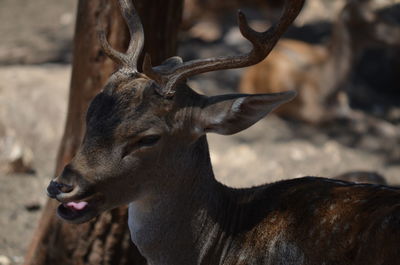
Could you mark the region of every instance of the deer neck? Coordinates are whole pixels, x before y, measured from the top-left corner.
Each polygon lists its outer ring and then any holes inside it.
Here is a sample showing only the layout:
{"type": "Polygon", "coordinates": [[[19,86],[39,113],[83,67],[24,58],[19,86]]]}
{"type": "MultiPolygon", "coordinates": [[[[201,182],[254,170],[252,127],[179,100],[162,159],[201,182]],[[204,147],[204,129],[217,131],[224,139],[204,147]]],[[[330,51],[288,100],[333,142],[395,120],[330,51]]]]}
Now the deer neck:
{"type": "Polygon", "coordinates": [[[132,240],[150,264],[201,264],[203,259],[207,258],[209,253],[221,248],[217,243],[223,234],[217,221],[219,216],[225,215],[223,205],[227,205],[229,189],[216,181],[213,174],[206,137],[204,135],[195,145],[192,159],[181,165],[174,165],[180,168],[173,168],[177,175],[166,176],[171,179],[165,185],[149,190],[129,205],[129,226],[132,240]]]}
{"type": "Polygon", "coordinates": [[[322,67],[322,74],[323,78],[321,80],[322,82],[321,87],[325,87],[328,94],[335,92],[338,88],[342,86],[347,79],[351,71],[353,65],[355,53],[357,52],[356,44],[354,38],[352,38],[350,29],[348,27],[343,21],[339,20],[334,25],[332,36],[331,40],[328,47],[328,52],[329,56],[327,61],[322,67]]]}

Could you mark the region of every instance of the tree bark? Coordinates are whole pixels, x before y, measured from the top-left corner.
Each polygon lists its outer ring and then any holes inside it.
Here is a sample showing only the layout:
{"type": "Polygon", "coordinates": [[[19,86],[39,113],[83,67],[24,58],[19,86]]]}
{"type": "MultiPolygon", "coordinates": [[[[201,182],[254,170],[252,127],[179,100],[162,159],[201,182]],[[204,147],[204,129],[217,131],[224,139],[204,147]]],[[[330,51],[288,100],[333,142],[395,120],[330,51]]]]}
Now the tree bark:
{"type": "MultiPolygon", "coordinates": [[[[44,208],[41,219],[25,258],[25,265],[58,265],[105,264],[138,265],[146,263],[130,240],[127,222],[127,215],[126,206],[104,213],[93,221],[79,225],[73,225],[60,221],[55,213],[58,203],[54,200],[49,200],[44,208]]],[[[57,160],[55,173],[59,174],[63,168],[72,158],[80,145],[85,130],[84,123],[86,110],[92,98],[97,94],[116,67],[112,61],[105,56],[101,49],[95,29],[98,18],[101,12],[106,12],[106,20],[103,24],[108,33],[108,40],[113,47],[119,50],[125,50],[129,41],[129,34],[120,14],[118,5],[116,0],[79,0],[74,42],[73,63],[68,110],[66,125],[57,160]]],[[[181,19],[183,4],[183,0],[133,0],[141,16],[146,36],[145,51],[151,54],[154,64],[158,63],[167,58],[176,54],[178,29],[181,19]]]]}

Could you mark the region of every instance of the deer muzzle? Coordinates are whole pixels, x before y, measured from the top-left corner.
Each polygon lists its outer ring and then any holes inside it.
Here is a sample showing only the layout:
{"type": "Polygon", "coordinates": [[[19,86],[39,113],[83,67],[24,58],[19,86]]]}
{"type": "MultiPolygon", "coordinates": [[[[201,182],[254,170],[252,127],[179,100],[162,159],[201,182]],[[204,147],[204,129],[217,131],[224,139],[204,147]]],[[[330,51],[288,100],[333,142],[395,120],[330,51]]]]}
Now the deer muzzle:
{"type": "Polygon", "coordinates": [[[60,218],[71,223],[81,223],[87,221],[96,216],[99,212],[99,208],[101,201],[99,194],[90,191],[90,184],[86,181],[78,174],[73,170],[71,166],[66,166],[66,167],[61,175],[50,182],[47,188],[47,192],[48,196],[61,202],[57,209],[57,213],[60,218]]]}

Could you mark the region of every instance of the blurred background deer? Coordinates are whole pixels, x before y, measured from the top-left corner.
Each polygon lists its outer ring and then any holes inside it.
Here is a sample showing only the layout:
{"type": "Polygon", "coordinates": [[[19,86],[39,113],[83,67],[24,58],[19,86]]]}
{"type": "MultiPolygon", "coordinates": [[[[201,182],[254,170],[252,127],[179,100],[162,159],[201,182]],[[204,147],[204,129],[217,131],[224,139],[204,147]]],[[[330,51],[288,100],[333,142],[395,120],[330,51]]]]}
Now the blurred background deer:
{"type": "Polygon", "coordinates": [[[298,91],[298,97],[292,102],[277,110],[278,115],[311,123],[318,123],[340,117],[351,117],[352,113],[350,110],[345,88],[351,73],[354,69],[357,61],[367,48],[374,46],[383,46],[396,45],[400,48],[400,27],[384,19],[377,11],[373,10],[370,0],[349,0],[335,20],[332,33],[328,44],[314,45],[302,41],[283,38],[268,58],[258,65],[250,68],[245,72],[241,80],[239,90],[244,93],[267,93],[283,91],[294,89],[298,91]]]}

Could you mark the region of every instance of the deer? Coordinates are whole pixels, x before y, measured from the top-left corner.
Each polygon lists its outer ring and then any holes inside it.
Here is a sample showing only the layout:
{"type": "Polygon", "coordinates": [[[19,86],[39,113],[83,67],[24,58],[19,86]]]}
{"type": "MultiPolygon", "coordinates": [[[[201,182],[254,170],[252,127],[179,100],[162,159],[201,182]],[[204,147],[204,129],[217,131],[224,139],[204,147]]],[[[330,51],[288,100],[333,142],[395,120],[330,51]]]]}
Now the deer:
{"type": "Polygon", "coordinates": [[[238,24],[243,36],[253,44],[249,53],[213,58],[184,61],[179,57],[171,57],[158,66],[152,66],[149,54],[145,55],[142,71],[138,71],[138,59],[142,51],[144,40],[142,25],[131,0],[119,0],[121,11],[130,31],[131,39],[126,53],[115,51],[107,41],[104,30],[98,30],[104,52],[121,66],[110,77],[103,89],[94,97],[87,111],[85,136],[76,154],[59,175],[52,179],[47,188],[47,195],[61,202],[56,211],[61,220],[74,224],[85,223],[107,210],[128,204],[128,224],[132,240],[150,265],[223,264],[286,264],[398,264],[400,236],[400,190],[386,186],[364,185],[318,177],[291,179],[249,188],[237,189],[229,187],[217,181],[213,172],[207,140],[207,133],[234,134],[251,126],[281,104],[294,98],[295,91],[266,94],[233,94],[208,96],[197,93],[186,84],[186,79],[197,74],[224,69],[240,68],[255,64],[263,60],[302,9],[305,0],[286,0],[280,20],[264,32],[258,32],[249,27],[246,16],[238,11],[238,24]]]}
{"type": "Polygon", "coordinates": [[[331,38],[328,44],[310,44],[302,41],[290,39],[282,39],[266,60],[246,70],[241,79],[239,89],[243,93],[271,93],[293,89],[298,92],[298,98],[276,110],[278,115],[312,124],[320,124],[336,118],[359,118],[359,114],[351,111],[347,96],[344,91],[353,68],[357,60],[367,48],[379,45],[384,46],[400,44],[400,27],[386,20],[373,11],[371,6],[372,0],[348,0],[334,24],[331,38]]]}

